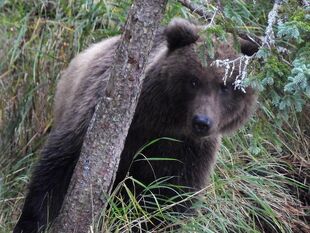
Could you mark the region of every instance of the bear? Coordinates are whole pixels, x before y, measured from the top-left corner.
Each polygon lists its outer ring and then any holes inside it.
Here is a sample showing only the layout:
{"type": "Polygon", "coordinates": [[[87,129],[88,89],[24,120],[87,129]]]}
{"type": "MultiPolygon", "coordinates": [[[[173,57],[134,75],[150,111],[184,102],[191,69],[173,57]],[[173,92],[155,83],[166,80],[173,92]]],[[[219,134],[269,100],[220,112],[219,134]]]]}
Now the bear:
{"type": "MultiPolygon", "coordinates": [[[[201,40],[199,33],[201,27],[195,25],[184,19],[173,19],[164,30],[159,29],[156,35],[146,69],[145,77],[135,113],[124,146],[116,176],[113,189],[129,175],[143,184],[148,185],[160,178],[170,177],[167,182],[175,186],[184,187],[184,191],[196,191],[206,186],[216,159],[216,154],[219,149],[222,135],[235,131],[245,123],[255,108],[257,96],[256,91],[249,86],[243,91],[235,88],[234,83],[237,71],[232,72],[232,76],[225,81],[223,80],[224,72],[223,68],[212,65],[212,61],[216,59],[235,59],[243,54],[252,55],[257,51],[258,47],[255,43],[240,38],[240,51],[236,50],[231,41],[224,42],[214,39],[216,47],[213,59],[207,53],[206,58],[207,63],[204,64],[199,56],[197,49],[201,40]],[[170,157],[173,159],[152,160],[138,159],[132,162],[138,150],[151,141],[163,137],[177,140],[159,140],[143,150],[143,156],[147,158],[157,157],[162,158],[170,157]]],[[[57,86],[54,105],[54,123],[37,165],[34,169],[20,218],[14,229],[14,233],[31,233],[42,232],[57,216],[60,210],[75,166],[78,159],[86,132],[99,98],[107,83],[105,73],[112,63],[115,51],[120,41],[121,36],[115,36],[94,44],[74,58],[64,72],[57,86]]],[[[154,191],[168,199],[176,195],[173,190],[162,188],[154,191]]],[[[129,182],[128,186],[136,196],[142,193],[142,188],[129,182]]],[[[181,208],[176,211],[185,211],[181,208]]]]}

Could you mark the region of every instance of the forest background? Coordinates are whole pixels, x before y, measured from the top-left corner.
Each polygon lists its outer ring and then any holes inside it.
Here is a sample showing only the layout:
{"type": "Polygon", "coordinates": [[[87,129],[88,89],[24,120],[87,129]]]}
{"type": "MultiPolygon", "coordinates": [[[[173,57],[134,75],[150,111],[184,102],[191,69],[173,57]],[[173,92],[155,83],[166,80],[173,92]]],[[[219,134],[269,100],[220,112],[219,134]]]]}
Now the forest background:
{"type": "MultiPolygon", "coordinates": [[[[227,32],[241,33],[264,38],[265,43],[247,67],[248,76],[246,81],[261,91],[256,113],[249,123],[235,135],[224,138],[211,184],[197,203],[198,216],[190,218],[175,217],[174,222],[182,227],[183,232],[310,232],[310,181],[310,120],[310,7],[308,1],[277,1],[279,8],[273,13],[274,3],[266,0],[204,1],[190,1],[209,15],[213,20],[206,31],[224,38],[227,32]],[[271,25],[270,18],[273,16],[276,20],[271,25]],[[268,31],[269,24],[272,30],[268,31]]],[[[96,41],[121,33],[131,1],[75,0],[68,1],[62,0],[1,0],[0,5],[0,233],[10,232],[18,219],[33,165],[38,158],[40,151],[53,122],[52,113],[53,99],[56,84],[61,72],[75,55],[96,41]]],[[[134,203],[121,209],[111,207],[103,218],[104,224],[94,226],[95,232],[112,231],[131,224],[138,218],[134,203]]],[[[184,6],[180,2],[170,0],[162,24],[166,25],[173,17],[183,17],[206,25],[210,23],[200,15],[184,6]]],[[[206,43],[210,42],[206,36],[206,43]]]]}

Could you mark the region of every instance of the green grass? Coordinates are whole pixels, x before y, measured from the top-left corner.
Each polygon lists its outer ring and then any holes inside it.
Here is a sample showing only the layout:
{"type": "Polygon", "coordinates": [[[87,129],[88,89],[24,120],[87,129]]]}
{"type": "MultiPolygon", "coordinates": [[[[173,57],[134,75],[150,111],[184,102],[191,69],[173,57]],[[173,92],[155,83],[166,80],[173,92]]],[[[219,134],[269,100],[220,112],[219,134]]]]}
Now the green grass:
{"type": "MultiPolygon", "coordinates": [[[[126,11],[130,5],[126,0],[118,3],[111,1],[70,1],[58,0],[52,1],[12,0],[10,1],[0,1],[0,207],[0,233],[6,233],[11,231],[18,218],[31,172],[31,168],[37,159],[47,134],[52,124],[52,106],[56,83],[61,72],[75,55],[90,44],[99,40],[119,33],[122,25],[126,18],[126,11]]],[[[309,187],[310,161],[309,147],[310,117],[309,103],[301,113],[289,112],[289,118],[279,124],[277,112],[269,100],[262,97],[266,96],[263,92],[258,110],[255,116],[248,125],[233,136],[224,138],[216,167],[209,186],[202,191],[203,195],[195,196],[196,202],[194,206],[199,214],[195,216],[174,216],[165,211],[169,206],[159,207],[155,213],[156,217],[172,219],[175,225],[181,225],[182,232],[310,232],[309,187]]],[[[103,224],[92,226],[100,232],[119,229],[123,230],[134,224],[138,225],[150,218],[133,198],[128,206],[112,195],[110,205],[103,218],[103,224]]],[[[192,14],[174,2],[170,2],[164,22],[177,15],[184,17],[192,17],[192,14]]]]}
{"type": "MultiPolygon", "coordinates": [[[[200,192],[201,195],[193,195],[194,208],[199,214],[192,216],[184,216],[172,215],[168,211],[172,205],[159,206],[151,216],[144,212],[142,207],[137,203],[133,197],[129,204],[126,204],[116,196],[112,195],[110,200],[111,206],[104,214],[104,227],[111,227],[99,232],[107,230],[122,230],[126,227],[142,223],[153,217],[170,220],[175,225],[182,226],[177,232],[276,232],[309,232],[309,214],[307,194],[309,190],[308,182],[309,166],[304,162],[309,161],[309,140],[300,129],[307,128],[305,124],[309,119],[297,120],[306,113],[295,116],[288,123],[284,123],[280,126],[275,126],[263,112],[264,107],[262,107],[252,121],[236,135],[224,139],[214,174],[210,185],[200,192]]],[[[157,187],[163,183],[158,183],[153,186],[157,187]]]]}

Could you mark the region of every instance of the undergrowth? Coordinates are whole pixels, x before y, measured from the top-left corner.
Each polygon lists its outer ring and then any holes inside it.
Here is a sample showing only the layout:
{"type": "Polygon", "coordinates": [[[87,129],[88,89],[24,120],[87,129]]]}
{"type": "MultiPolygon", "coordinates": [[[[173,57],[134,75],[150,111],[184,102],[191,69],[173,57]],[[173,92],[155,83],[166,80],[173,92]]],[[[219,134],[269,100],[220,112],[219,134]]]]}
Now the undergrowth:
{"type": "MultiPolygon", "coordinates": [[[[158,206],[158,210],[154,212],[157,218],[167,218],[180,227],[177,232],[310,232],[309,185],[310,164],[309,143],[310,121],[309,98],[307,94],[309,82],[309,74],[307,70],[309,60],[300,58],[307,52],[307,43],[302,30],[309,30],[304,24],[300,26],[304,16],[301,8],[293,8],[299,1],[288,1],[282,11],[297,11],[288,17],[298,25],[284,23],[279,29],[279,43],[295,49],[288,59],[278,53],[268,57],[268,67],[252,76],[260,81],[262,91],[257,111],[250,123],[235,135],[224,138],[218,161],[209,186],[198,195],[194,195],[196,215],[190,216],[172,215],[165,210],[171,206],[158,206]],[[294,77],[298,77],[307,83],[301,88],[297,88],[299,84],[294,77]],[[287,84],[283,83],[287,76],[292,77],[287,84]],[[296,113],[298,102],[301,106],[296,113]],[[292,99],[295,93],[298,97],[292,99]],[[300,67],[304,68],[299,72],[300,67]],[[281,88],[286,85],[286,89],[281,88]]],[[[61,72],[75,55],[90,44],[103,38],[119,34],[126,17],[126,12],[130,4],[128,1],[97,1],[93,0],[67,1],[4,0],[0,2],[0,232],[6,233],[11,231],[19,216],[25,195],[26,186],[29,181],[32,167],[39,155],[42,146],[52,124],[52,106],[56,83],[61,72]]],[[[109,204],[109,208],[103,213],[102,222],[93,226],[97,232],[116,231],[124,232],[134,225],[138,227],[145,221],[155,216],[148,216],[134,199],[128,204],[112,195],[109,204]]],[[[231,11],[229,2],[219,21],[228,28],[235,24],[237,28],[263,35],[263,30],[266,25],[267,15],[272,6],[270,2],[245,5],[243,1],[236,1],[235,7],[240,5],[239,10],[231,11]]],[[[176,16],[190,18],[198,17],[179,4],[170,1],[163,24],[176,16]]]]}

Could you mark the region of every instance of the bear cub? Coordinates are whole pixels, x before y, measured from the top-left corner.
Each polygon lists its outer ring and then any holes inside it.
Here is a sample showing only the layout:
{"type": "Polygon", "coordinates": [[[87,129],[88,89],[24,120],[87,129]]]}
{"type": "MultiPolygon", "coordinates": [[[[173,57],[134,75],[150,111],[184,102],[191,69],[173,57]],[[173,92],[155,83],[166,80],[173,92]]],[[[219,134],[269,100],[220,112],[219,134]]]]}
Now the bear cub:
{"type": "MultiPolygon", "coordinates": [[[[181,188],[177,190],[162,187],[151,191],[156,195],[168,199],[176,196],[180,192],[196,191],[206,186],[208,178],[215,162],[222,135],[236,130],[245,123],[251,114],[256,101],[256,93],[251,87],[247,87],[244,92],[234,88],[234,83],[238,70],[234,71],[225,84],[223,80],[224,69],[210,64],[216,59],[236,59],[242,54],[234,49],[232,41],[220,42],[214,38],[215,50],[215,58],[210,58],[206,53],[207,65],[202,62],[198,54],[199,44],[199,27],[194,25],[183,19],[174,19],[165,29],[158,31],[146,70],[146,74],[140,98],[129,131],[121,157],[114,188],[123,181],[127,174],[147,186],[157,179],[167,179],[166,183],[181,188]],[[143,156],[133,159],[139,149],[151,141],[162,137],[176,139],[177,141],[163,139],[147,147],[143,152],[143,156]],[[160,159],[147,160],[147,158],[164,158],[160,159]]],[[[31,233],[42,232],[48,223],[52,222],[58,214],[68,187],[75,165],[78,159],[85,134],[98,100],[107,83],[105,73],[112,63],[115,51],[120,41],[120,37],[116,36],[102,41],[93,45],[75,57],[64,72],[58,84],[55,99],[54,124],[41,155],[40,160],[34,170],[20,218],[13,233],[31,233]]],[[[243,54],[251,55],[257,51],[257,46],[249,41],[240,39],[240,49],[243,54]]],[[[138,185],[128,181],[127,185],[137,197],[144,190],[138,185]]],[[[186,208],[180,207],[176,209],[182,213],[186,208]]]]}

